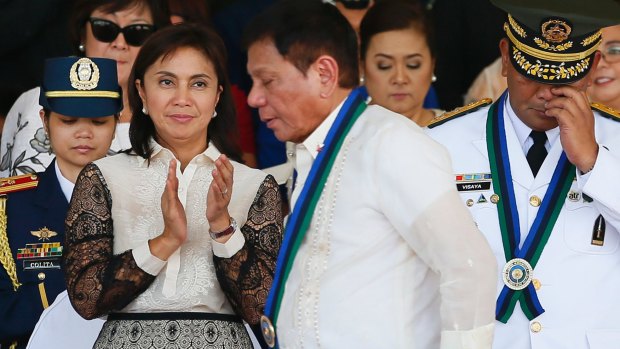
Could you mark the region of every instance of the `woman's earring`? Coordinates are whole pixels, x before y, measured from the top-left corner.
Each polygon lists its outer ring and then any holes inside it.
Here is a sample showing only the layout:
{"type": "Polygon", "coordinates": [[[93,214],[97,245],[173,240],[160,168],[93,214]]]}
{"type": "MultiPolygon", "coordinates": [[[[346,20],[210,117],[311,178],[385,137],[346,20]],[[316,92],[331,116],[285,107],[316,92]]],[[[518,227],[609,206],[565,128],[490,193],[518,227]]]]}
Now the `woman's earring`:
{"type": "Polygon", "coordinates": [[[83,43],[80,43],[78,47],[78,50],[81,52],[85,52],[85,47],[83,43]]]}
{"type": "Polygon", "coordinates": [[[217,111],[214,110],[212,118],[215,118],[217,115],[217,111]]]}
{"type": "Polygon", "coordinates": [[[148,111],[145,105],[144,107],[143,105],[142,110],[143,114],[148,115],[148,111]]]}
{"type": "Polygon", "coordinates": [[[359,79],[359,84],[360,86],[365,84],[365,76],[363,75],[361,75],[359,79]]]}
{"type": "Polygon", "coordinates": [[[432,77],[431,81],[434,82],[438,81],[437,80],[437,78],[435,74],[433,74],[432,77]]]}

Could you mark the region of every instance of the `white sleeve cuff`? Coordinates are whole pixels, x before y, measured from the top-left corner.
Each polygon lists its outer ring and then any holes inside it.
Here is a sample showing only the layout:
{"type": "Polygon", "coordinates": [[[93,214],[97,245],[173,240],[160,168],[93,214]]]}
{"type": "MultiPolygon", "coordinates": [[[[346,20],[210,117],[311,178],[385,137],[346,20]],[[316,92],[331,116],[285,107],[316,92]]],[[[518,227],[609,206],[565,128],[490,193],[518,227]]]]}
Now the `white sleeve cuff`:
{"type": "Polygon", "coordinates": [[[494,323],[490,324],[465,331],[441,331],[441,349],[489,349],[492,347],[493,339],[494,323]]]}
{"type": "Polygon", "coordinates": [[[226,243],[220,243],[212,239],[212,245],[213,253],[217,256],[221,258],[230,258],[235,254],[243,247],[245,243],[245,239],[238,227],[226,243]]]}
{"type": "Polygon", "coordinates": [[[149,274],[155,276],[159,274],[159,273],[166,264],[166,261],[164,261],[151,254],[148,242],[146,240],[143,244],[133,249],[132,253],[137,265],[143,270],[149,274]]]}

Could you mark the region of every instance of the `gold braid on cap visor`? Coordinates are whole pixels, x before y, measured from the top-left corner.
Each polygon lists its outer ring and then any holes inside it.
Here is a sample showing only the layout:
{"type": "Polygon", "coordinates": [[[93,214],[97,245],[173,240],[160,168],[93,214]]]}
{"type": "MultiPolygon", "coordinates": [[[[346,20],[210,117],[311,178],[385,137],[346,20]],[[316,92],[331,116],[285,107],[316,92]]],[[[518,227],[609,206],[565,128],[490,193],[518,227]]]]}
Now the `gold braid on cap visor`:
{"type": "Polygon", "coordinates": [[[560,53],[546,52],[529,46],[517,40],[510,29],[508,23],[504,23],[504,29],[508,37],[514,46],[519,50],[529,55],[540,59],[557,62],[568,62],[581,60],[593,54],[598,48],[601,41],[600,36],[595,44],[587,50],[579,53],[560,53]]]}
{"type": "Polygon", "coordinates": [[[116,98],[116,99],[120,98],[120,93],[112,91],[50,91],[45,93],[45,96],[49,98],[64,97],[87,97],[116,98]]]}
{"type": "Polygon", "coordinates": [[[568,83],[576,78],[580,75],[588,70],[591,58],[590,55],[596,51],[600,42],[600,36],[592,35],[587,39],[597,38],[596,43],[585,52],[577,53],[555,53],[545,52],[528,46],[517,40],[510,30],[506,22],[503,27],[512,43],[512,61],[521,68],[523,75],[534,77],[539,81],[545,83],[568,83]],[[531,57],[535,58],[537,62],[533,63],[527,59],[531,57]],[[543,63],[538,59],[547,60],[549,63],[543,63]]]}

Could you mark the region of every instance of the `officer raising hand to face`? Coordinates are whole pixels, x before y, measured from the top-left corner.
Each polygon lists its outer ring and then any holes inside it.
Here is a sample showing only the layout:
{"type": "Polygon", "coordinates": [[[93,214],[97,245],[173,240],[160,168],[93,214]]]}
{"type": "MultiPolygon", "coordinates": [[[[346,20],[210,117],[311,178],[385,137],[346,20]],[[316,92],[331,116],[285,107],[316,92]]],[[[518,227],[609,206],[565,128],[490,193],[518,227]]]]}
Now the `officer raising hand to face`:
{"type": "Polygon", "coordinates": [[[586,2],[579,0],[491,0],[495,5],[508,13],[503,28],[505,36],[499,43],[503,75],[507,77],[507,90],[492,106],[479,107],[490,102],[479,102],[455,112],[449,112],[429,126],[427,133],[451,152],[457,190],[492,249],[499,264],[495,319],[494,349],[557,348],[587,349],[616,347],[620,340],[620,324],[617,317],[620,307],[617,296],[620,279],[620,183],[617,179],[620,168],[620,116],[610,108],[589,102],[585,92],[601,59],[598,47],[601,41],[600,28],[620,22],[620,2],[609,0],[586,2]]]}
{"type": "MultiPolygon", "coordinates": [[[[594,132],[594,116],[587,96],[585,92],[585,88],[579,89],[573,86],[558,86],[551,89],[552,97],[549,101],[545,103],[546,115],[555,118],[559,126],[560,132],[560,140],[570,162],[574,164],[583,173],[587,172],[593,168],[598,152],[598,146],[594,132]]],[[[595,54],[595,62],[599,61],[600,54],[595,54]]],[[[588,87],[592,79],[588,78],[588,87]]]]}

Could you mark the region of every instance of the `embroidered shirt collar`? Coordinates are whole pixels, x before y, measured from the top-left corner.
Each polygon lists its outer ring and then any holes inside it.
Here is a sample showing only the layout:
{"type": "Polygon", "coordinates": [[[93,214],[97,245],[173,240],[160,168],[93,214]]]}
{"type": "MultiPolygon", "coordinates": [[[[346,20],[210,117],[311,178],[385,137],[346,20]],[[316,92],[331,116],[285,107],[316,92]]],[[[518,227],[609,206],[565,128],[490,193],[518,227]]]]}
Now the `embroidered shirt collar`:
{"type": "MultiPolygon", "coordinates": [[[[212,142],[209,142],[207,148],[201,153],[196,155],[190,162],[198,164],[214,162],[221,154],[219,150],[215,146],[212,142]]],[[[151,161],[158,159],[169,161],[175,157],[171,150],[162,146],[153,139],[152,138],[149,144],[153,150],[151,156],[151,161]]],[[[141,158],[141,165],[144,165],[146,163],[147,159],[141,158]]]]}
{"type": "Polygon", "coordinates": [[[302,146],[305,147],[314,160],[317,156],[319,151],[323,147],[323,143],[337,116],[344,103],[344,99],[327,117],[302,143],[298,145],[298,147],[302,146]]]}

